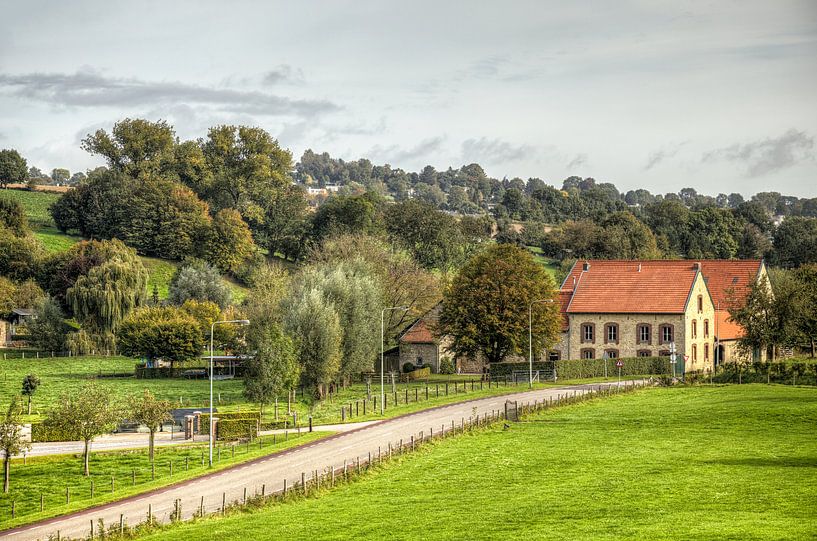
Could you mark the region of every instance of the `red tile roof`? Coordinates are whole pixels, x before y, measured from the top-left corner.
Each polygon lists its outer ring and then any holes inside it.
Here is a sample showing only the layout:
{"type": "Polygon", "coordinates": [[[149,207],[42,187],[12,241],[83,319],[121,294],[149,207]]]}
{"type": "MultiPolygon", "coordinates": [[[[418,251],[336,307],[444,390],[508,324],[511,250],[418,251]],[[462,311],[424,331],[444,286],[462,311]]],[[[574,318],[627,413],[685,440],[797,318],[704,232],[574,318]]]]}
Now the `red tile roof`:
{"type": "Polygon", "coordinates": [[[437,343],[434,337],[429,324],[425,318],[421,318],[411,325],[405,333],[400,337],[399,341],[406,343],[437,343]]]}
{"type": "Polygon", "coordinates": [[[560,290],[558,296],[558,300],[561,314],[562,318],[562,325],[561,330],[564,332],[569,330],[569,319],[567,313],[567,308],[569,304],[572,297],[572,291],[568,290],[560,290]]]}
{"type": "Polygon", "coordinates": [[[725,310],[716,311],[716,319],[715,334],[719,340],[734,340],[743,337],[743,328],[736,322],[729,321],[730,314],[725,310]]]}
{"type": "Polygon", "coordinates": [[[673,262],[657,261],[590,260],[577,262],[565,280],[563,290],[573,290],[572,297],[566,311],[570,313],[683,313],[697,272],[692,261],[673,262]],[[583,270],[585,262],[589,265],[588,270],[583,270]]]}
{"type": "Polygon", "coordinates": [[[573,293],[568,308],[562,308],[565,312],[588,313],[682,313],[695,276],[695,264],[700,263],[701,271],[715,306],[723,309],[728,303],[728,291],[733,290],[737,299],[744,299],[750,283],[755,279],[761,268],[762,260],[647,260],[643,261],[625,260],[589,260],[577,262],[564,281],[561,292],[573,293]],[[589,271],[583,271],[584,263],[589,264],[589,271]]]}

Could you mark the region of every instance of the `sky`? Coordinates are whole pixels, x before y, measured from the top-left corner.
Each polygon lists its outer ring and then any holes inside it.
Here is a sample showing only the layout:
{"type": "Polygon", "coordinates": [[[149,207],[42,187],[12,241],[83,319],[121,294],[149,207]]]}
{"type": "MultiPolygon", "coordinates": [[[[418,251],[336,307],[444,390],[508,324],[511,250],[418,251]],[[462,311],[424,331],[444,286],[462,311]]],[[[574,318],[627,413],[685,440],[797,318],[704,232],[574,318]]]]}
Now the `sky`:
{"type": "Polygon", "coordinates": [[[209,127],[223,123],[262,126],[297,158],[308,148],[348,160],[362,157],[414,171],[428,164],[442,169],[477,162],[493,177],[538,177],[559,187],[566,176],[577,175],[614,183],[623,191],[642,187],[659,194],[691,187],[705,194],[775,191],[802,197],[817,197],[817,2],[810,0],[670,1],[362,1],[70,1],[0,1],[0,148],[15,148],[44,172],[60,166],[77,172],[102,163],[79,147],[84,136],[126,117],[169,121],[181,139],[204,137],[209,127]]]}

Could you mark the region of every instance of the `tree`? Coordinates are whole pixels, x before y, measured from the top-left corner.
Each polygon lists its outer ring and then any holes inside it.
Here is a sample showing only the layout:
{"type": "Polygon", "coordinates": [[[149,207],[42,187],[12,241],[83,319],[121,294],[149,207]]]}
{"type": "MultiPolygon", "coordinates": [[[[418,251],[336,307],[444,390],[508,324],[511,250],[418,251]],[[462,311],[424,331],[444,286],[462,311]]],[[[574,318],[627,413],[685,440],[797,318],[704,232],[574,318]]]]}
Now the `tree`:
{"type": "MultiPolygon", "coordinates": [[[[531,303],[556,298],[555,285],[552,278],[527,250],[508,244],[497,244],[475,256],[463,266],[444,296],[437,334],[452,336],[452,348],[457,356],[470,356],[483,355],[488,362],[501,362],[507,355],[521,352],[528,344],[528,308],[531,303]]],[[[557,339],[562,324],[557,303],[541,302],[533,305],[532,318],[534,349],[538,351],[553,344],[557,339]]]]}
{"type": "Polygon", "coordinates": [[[263,416],[263,407],[283,393],[288,391],[297,385],[300,374],[300,370],[296,348],[294,341],[284,333],[278,324],[259,326],[253,322],[248,333],[248,339],[247,350],[250,357],[246,364],[244,379],[244,396],[249,400],[259,404],[263,416]]]}
{"type": "Polygon", "coordinates": [[[16,280],[25,280],[36,275],[43,252],[42,246],[34,235],[18,236],[12,231],[0,225],[0,274],[16,280]]]}
{"type": "Polygon", "coordinates": [[[737,255],[738,259],[750,259],[763,258],[772,251],[772,244],[767,235],[762,232],[754,223],[748,223],[744,226],[742,234],[739,240],[737,255]]]}
{"type": "Polygon", "coordinates": [[[290,185],[276,192],[267,202],[263,231],[260,242],[273,254],[279,253],[288,259],[297,260],[304,254],[306,237],[309,231],[309,215],[308,204],[302,187],[290,185]]]}
{"type": "Polygon", "coordinates": [[[82,140],[82,148],[91,154],[103,157],[107,162],[109,168],[124,173],[132,178],[142,178],[149,175],[159,175],[172,169],[174,158],[175,133],[172,127],[165,121],[152,122],[142,119],[126,118],[114,124],[111,134],[101,129],[82,140]]]}
{"type": "Polygon", "coordinates": [[[83,472],[86,477],[90,475],[89,461],[91,441],[98,436],[111,431],[122,418],[122,413],[115,404],[113,394],[108,390],[99,386],[92,381],[82,386],[62,395],[48,415],[45,424],[66,434],[70,434],[84,442],[83,461],[83,472]]]}
{"type": "Polygon", "coordinates": [[[132,250],[126,255],[122,255],[90,269],[87,274],[79,277],[74,284],[66,293],[66,298],[72,309],[74,316],[89,330],[103,335],[114,332],[125,317],[134,309],[144,304],[147,299],[146,289],[148,278],[148,272],[132,250]]]}
{"type": "Polygon", "coordinates": [[[607,259],[652,259],[660,257],[655,237],[650,229],[629,212],[616,212],[608,216],[601,224],[602,235],[598,239],[598,252],[601,257],[607,259]]]}
{"type": "Polygon", "coordinates": [[[10,183],[22,183],[26,181],[28,177],[28,170],[26,161],[15,149],[4,149],[0,151],[0,187],[4,188],[10,183]]]}
{"type": "Polygon", "coordinates": [[[176,362],[182,362],[199,357],[204,347],[205,339],[203,330],[194,317],[178,307],[146,307],[134,311],[122,322],[117,331],[117,341],[120,352],[128,356],[146,358],[150,361],[161,359],[169,361],[172,367],[176,362]]]}
{"type": "Polygon", "coordinates": [[[39,386],[41,382],[38,376],[34,374],[28,374],[23,378],[22,385],[22,395],[27,396],[28,398],[28,415],[31,415],[32,398],[39,386]]]}
{"type": "Polygon", "coordinates": [[[72,186],[76,186],[82,183],[87,179],[87,175],[83,172],[77,172],[72,175],[68,181],[68,184],[72,186]]]}
{"type": "Polygon", "coordinates": [[[376,234],[382,231],[383,221],[379,207],[380,202],[373,194],[367,193],[362,195],[350,196],[333,196],[319,207],[313,218],[311,236],[313,241],[318,245],[323,239],[333,236],[350,233],[367,234],[376,234]]]}
{"type": "Polygon", "coordinates": [[[252,234],[249,228],[242,218],[239,212],[233,209],[222,209],[214,217],[205,241],[204,250],[204,259],[225,272],[235,272],[255,251],[252,234]]]}
{"type": "Polygon", "coordinates": [[[13,397],[9,405],[7,412],[0,422],[0,449],[4,454],[4,482],[3,489],[4,493],[8,493],[10,486],[10,469],[12,457],[28,450],[31,446],[23,439],[22,430],[22,424],[20,421],[20,406],[18,397],[13,397]]]}
{"type": "Polygon", "coordinates": [[[298,358],[304,381],[315,388],[318,397],[323,399],[328,384],[336,378],[340,368],[341,358],[342,333],[339,317],[333,305],[326,300],[322,292],[316,289],[297,289],[284,302],[284,326],[290,336],[297,337],[298,358]]]}
{"type": "Polygon", "coordinates": [[[407,249],[420,264],[427,268],[437,268],[443,270],[448,270],[459,265],[467,256],[468,249],[465,238],[456,221],[453,217],[435,208],[427,203],[415,200],[411,200],[388,207],[386,221],[388,234],[398,243],[407,249]]]}
{"type": "Polygon", "coordinates": [[[25,236],[30,230],[23,206],[17,201],[13,199],[5,197],[0,197],[0,228],[4,227],[8,229],[18,236],[25,236]]]}
{"type": "Polygon", "coordinates": [[[774,253],[774,259],[777,264],[789,268],[797,267],[806,263],[817,263],[817,218],[789,217],[775,230],[773,237],[774,253]]]}
{"type": "Polygon", "coordinates": [[[216,267],[200,260],[191,259],[179,267],[171,279],[169,286],[169,300],[173,303],[179,305],[190,299],[207,300],[215,303],[223,309],[231,302],[231,291],[223,281],[221,275],[216,267]]]}
{"type": "Polygon", "coordinates": [[[155,434],[164,422],[172,420],[171,411],[173,406],[170,401],[157,399],[148,389],[144,389],[143,394],[130,397],[129,406],[129,412],[130,420],[146,426],[149,432],[149,462],[154,463],[154,450],[155,434]]]}
{"type": "Polygon", "coordinates": [[[61,352],[64,346],[68,327],[65,322],[65,316],[57,302],[49,296],[45,296],[35,307],[35,318],[28,323],[29,343],[40,350],[61,352]]]}
{"type": "Polygon", "coordinates": [[[796,331],[799,340],[810,345],[810,355],[813,359],[817,353],[817,264],[812,263],[804,265],[793,271],[793,277],[796,281],[798,291],[797,296],[798,302],[795,308],[796,316],[796,331]]]}
{"type": "Polygon", "coordinates": [[[66,182],[70,179],[71,175],[69,170],[64,168],[54,168],[51,173],[50,178],[56,183],[61,184],[66,182]]]}

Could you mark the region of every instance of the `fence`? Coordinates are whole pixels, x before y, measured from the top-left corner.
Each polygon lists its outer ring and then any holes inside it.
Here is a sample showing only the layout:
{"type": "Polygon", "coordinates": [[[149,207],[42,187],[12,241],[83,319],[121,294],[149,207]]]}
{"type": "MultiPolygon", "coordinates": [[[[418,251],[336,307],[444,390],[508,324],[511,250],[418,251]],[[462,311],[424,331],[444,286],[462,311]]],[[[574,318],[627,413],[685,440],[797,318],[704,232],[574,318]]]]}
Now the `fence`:
{"type": "MultiPolygon", "coordinates": [[[[90,534],[90,538],[123,537],[144,532],[164,522],[177,522],[185,519],[225,514],[248,506],[259,507],[271,502],[311,496],[323,488],[332,488],[338,484],[352,481],[376,466],[419,448],[430,442],[459,434],[490,427],[499,422],[510,421],[503,410],[491,410],[441,424],[438,429],[434,427],[416,433],[407,438],[381,445],[365,454],[355,456],[352,460],[344,459],[342,465],[328,465],[324,468],[301,472],[293,483],[288,477],[281,480],[278,489],[267,490],[267,483],[234,489],[228,499],[228,491],[223,491],[218,505],[206,505],[205,496],[200,496],[195,506],[185,507],[181,499],[175,499],[159,506],[148,504],[146,510],[145,521],[134,526],[127,525],[124,515],[119,514],[119,520],[107,526],[102,518],[88,520],[88,529],[84,532],[70,532],[72,536],[90,534]]],[[[576,403],[597,397],[629,392],[642,385],[634,383],[619,386],[599,387],[560,393],[554,398],[524,402],[514,402],[514,419],[556,406],[576,403]]],[[[61,532],[55,530],[50,536],[61,539],[61,532]]],[[[15,511],[15,502],[11,501],[12,518],[15,511]]],[[[91,484],[91,496],[93,499],[93,484],[91,484]]]]}

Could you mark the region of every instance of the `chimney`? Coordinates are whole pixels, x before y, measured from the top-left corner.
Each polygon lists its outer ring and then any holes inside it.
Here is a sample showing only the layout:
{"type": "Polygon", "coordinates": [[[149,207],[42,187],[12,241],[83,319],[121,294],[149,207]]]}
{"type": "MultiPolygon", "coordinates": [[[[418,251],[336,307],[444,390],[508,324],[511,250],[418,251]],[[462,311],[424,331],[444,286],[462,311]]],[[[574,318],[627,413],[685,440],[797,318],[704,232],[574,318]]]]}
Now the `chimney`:
{"type": "Polygon", "coordinates": [[[701,263],[699,262],[695,262],[693,265],[693,270],[700,271],[701,269],[701,263]]]}
{"type": "Polygon", "coordinates": [[[589,261],[588,263],[586,260],[583,264],[583,266],[582,270],[586,272],[587,271],[589,271],[590,267],[589,261]]]}
{"type": "Polygon", "coordinates": [[[575,290],[577,280],[576,279],[575,275],[573,278],[573,287],[575,290]]]}
{"type": "Polygon", "coordinates": [[[641,273],[641,268],[642,266],[640,262],[638,264],[637,272],[641,273]]]}

